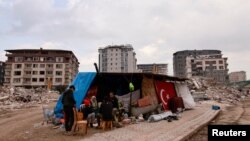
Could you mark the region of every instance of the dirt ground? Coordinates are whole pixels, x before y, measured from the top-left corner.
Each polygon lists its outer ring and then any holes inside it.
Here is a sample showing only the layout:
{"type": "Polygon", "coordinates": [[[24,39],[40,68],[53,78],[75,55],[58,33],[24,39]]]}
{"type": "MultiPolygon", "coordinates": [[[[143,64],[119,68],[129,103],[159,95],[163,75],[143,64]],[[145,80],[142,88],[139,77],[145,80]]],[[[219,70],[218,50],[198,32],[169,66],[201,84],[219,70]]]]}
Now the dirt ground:
{"type": "MultiPolygon", "coordinates": [[[[43,124],[43,116],[42,105],[38,105],[28,109],[23,109],[11,112],[6,112],[0,113],[0,140],[3,141],[57,141],[79,140],[87,137],[93,133],[103,132],[102,130],[89,128],[88,135],[82,136],[78,135],[74,136],[69,136],[63,135],[64,130],[61,128],[54,129],[52,124],[43,124]]],[[[222,110],[220,114],[211,124],[250,124],[250,99],[249,99],[236,106],[232,106],[222,107],[222,110]]],[[[208,128],[204,127],[188,140],[191,141],[207,141],[207,129],[208,128]]],[[[49,106],[52,108],[56,104],[52,102],[49,106]]]]}

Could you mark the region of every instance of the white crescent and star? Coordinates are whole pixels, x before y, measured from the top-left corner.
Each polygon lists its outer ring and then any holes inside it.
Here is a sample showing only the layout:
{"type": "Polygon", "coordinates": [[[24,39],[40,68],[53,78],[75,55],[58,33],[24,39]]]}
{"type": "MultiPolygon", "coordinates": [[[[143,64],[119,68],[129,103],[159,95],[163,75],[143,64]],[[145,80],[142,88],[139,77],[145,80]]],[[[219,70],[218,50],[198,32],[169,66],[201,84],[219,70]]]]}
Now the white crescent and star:
{"type": "MultiPolygon", "coordinates": [[[[164,105],[167,105],[168,104],[167,100],[166,102],[163,95],[163,91],[164,92],[166,91],[163,89],[161,89],[160,94],[161,99],[164,105]]],[[[169,98],[169,94],[166,94],[166,100],[170,99],[169,98]]]]}

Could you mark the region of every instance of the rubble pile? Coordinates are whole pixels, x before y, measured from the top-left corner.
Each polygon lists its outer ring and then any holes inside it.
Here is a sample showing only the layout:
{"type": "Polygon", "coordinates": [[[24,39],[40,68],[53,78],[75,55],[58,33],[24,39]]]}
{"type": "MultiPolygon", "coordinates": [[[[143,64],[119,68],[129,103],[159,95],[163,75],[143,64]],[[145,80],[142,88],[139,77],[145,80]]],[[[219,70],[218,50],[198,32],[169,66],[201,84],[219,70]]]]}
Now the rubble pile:
{"type": "Polygon", "coordinates": [[[13,88],[7,87],[2,86],[1,88],[0,86],[0,112],[2,111],[12,109],[10,110],[16,109],[32,107],[42,103],[48,103],[52,101],[57,100],[58,94],[57,92],[57,94],[54,92],[52,93],[43,88],[30,89],[26,89],[21,87],[17,87],[13,88]]]}
{"type": "Polygon", "coordinates": [[[189,82],[188,80],[188,85],[193,95],[194,94],[202,94],[206,96],[209,99],[224,103],[235,104],[236,104],[247,97],[249,97],[250,95],[244,93],[233,87],[228,86],[224,84],[216,82],[215,80],[203,77],[194,77],[196,78],[192,78],[189,82]]]}

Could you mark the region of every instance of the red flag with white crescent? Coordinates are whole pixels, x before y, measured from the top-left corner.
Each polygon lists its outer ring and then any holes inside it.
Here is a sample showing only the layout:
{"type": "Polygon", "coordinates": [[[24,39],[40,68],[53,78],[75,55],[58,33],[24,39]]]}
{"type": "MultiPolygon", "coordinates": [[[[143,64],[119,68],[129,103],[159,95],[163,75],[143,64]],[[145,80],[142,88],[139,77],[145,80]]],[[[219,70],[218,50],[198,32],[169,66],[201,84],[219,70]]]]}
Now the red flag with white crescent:
{"type": "Polygon", "coordinates": [[[158,97],[162,103],[163,105],[164,110],[169,110],[169,101],[172,97],[176,97],[176,93],[175,88],[173,83],[169,82],[155,81],[155,84],[157,92],[158,97]]]}

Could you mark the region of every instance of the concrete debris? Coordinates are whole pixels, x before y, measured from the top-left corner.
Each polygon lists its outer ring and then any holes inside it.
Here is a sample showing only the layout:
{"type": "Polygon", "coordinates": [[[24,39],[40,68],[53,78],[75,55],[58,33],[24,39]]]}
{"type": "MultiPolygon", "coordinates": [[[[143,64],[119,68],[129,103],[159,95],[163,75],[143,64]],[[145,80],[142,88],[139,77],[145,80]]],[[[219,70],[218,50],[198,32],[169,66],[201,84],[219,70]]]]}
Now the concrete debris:
{"type": "Polygon", "coordinates": [[[38,104],[42,104],[57,100],[58,96],[59,96],[58,93],[52,92],[54,93],[49,92],[45,89],[40,87],[35,89],[27,89],[20,87],[11,88],[9,87],[4,86],[0,86],[0,112],[2,111],[18,109],[32,107],[37,105],[38,104]]]}
{"type": "Polygon", "coordinates": [[[194,98],[197,102],[197,98],[199,100],[208,100],[208,99],[217,101],[218,102],[230,104],[236,104],[240,102],[242,100],[248,97],[250,97],[250,95],[242,92],[234,87],[226,85],[226,84],[219,83],[212,79],[204,77],[195,77],[188,81],[188,85],[191,92],[194,98]]]}

